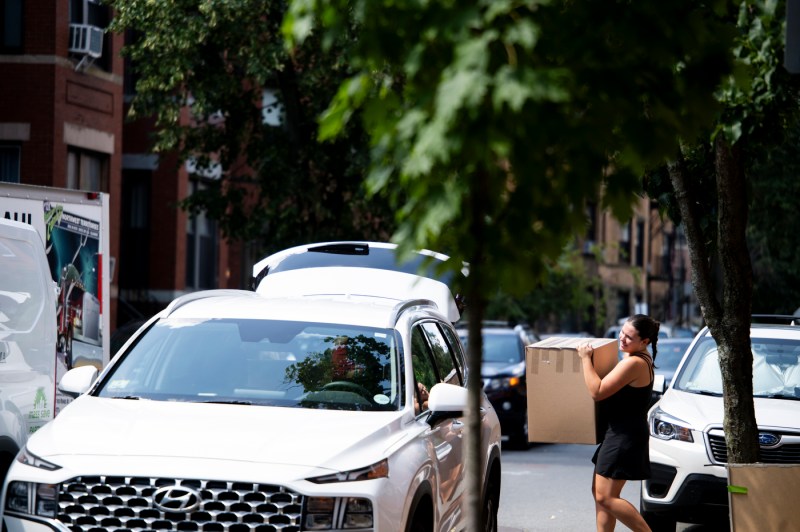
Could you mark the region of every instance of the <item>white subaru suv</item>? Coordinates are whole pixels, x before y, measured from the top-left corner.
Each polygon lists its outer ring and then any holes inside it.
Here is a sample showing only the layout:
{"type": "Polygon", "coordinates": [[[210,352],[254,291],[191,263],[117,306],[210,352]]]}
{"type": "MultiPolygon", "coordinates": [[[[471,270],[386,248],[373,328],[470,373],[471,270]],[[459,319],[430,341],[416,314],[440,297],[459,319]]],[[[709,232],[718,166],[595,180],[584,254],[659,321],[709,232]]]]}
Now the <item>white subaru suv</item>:
{"type": "MultiPolygon", "coordinates": [[[[99,376],[91,366],[72,369],[60,382],[61,389],[78,397],[53,420],[31,437],[11,468],[3,488],[2,507],[8,531],[186,530],[191,531],[444,531],[465,529],[465,479],[464,414],[467,404],[465,357],[450,318],[442,308],[455,308],[453,300],[405,299],[338,290],[335,269],[323,274],[329,283],[323,294],[281,295],[232,290],[198,292],[177,299],[133,335],[99,376]]],[[[500,483],[500,426],[492,405],[483,397],[481,413],[483,500],[486,529],[496,531],[500,483]]],[[[409,273],[357,267],[362,287],[399,286],[409,273]]],[[[308,270],[306,277],[316,278],[324,272],[308,270]]]]}
{"type": "MultiPolygon", "coordinates": [[[[727,453],[723,422],[723,398],[717,344],[706,327],[696,336],[677,369],[676,376],[660,400],[649,412],[651,479],[643,481],[640,500],[641,511],[653,530],[675,530],[676,522],[699,523],[718,525],[728,531],[727,453]]],[[[800,317],[754,316],[751,330],[754,400],[762,462],[775,464],[800,462],[800,317]]]]}

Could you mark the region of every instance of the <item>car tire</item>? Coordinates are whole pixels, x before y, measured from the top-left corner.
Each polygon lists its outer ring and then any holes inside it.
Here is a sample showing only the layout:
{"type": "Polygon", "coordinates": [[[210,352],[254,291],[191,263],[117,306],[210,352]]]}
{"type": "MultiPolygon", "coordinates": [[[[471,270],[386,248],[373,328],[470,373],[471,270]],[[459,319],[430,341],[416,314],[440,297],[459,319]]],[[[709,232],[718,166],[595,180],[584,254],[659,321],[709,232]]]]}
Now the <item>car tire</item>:
{"type": "Polygon", "coordinates": [[[406,532],[433,532],[433,509],[431,508],[429,499],[422,498],[414,508],[412,516],[406,529],[406,532]]]}
{"type": "Polygon", "coordinates": [[[499,528],[498,522],[499,500],[500,491],[499,476],[495,471],[491,471],[489,475],[484,493],[484,499],[482,504],[483,524],[483,532],[498,532],[499,528]]]}
{"type": "Polygon", "coordinates": [[[528,436],[528,423],[526,421],[517,428],[517,430],[509,434],[508,444],[509,448],[521,450],[525,450],[529,448],[530,444],[528,436]]]}
{"type": "Polygon", "coordinates": [[[644,510],[640,505],[640,513],[652,531],[653,532],[675,532],[677,527],[677,520],[667,515],[657,513],[644,510]]]}

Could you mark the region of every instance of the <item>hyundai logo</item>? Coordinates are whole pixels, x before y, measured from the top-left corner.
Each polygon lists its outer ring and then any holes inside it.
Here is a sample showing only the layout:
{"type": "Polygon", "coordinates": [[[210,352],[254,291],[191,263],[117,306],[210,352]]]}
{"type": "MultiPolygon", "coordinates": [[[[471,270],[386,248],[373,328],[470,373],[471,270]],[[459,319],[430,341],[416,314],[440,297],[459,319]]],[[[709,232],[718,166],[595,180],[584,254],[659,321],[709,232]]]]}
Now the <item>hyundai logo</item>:
{"type": "Polygon", "coordinates": [[[780,441],[780,437],[774,434],[770,433],[766,433],[762,432],[758,436],[760,446],[769,447],[777,445],[780,441]]]}
{"type": "Polygon", "coordinates": [[[185,487],[174,485],[176,486],[165,486],[158,489],[154,492],[152,497],[154,506],[158,510],[166,512],[191,512],[199,507],[201,499],[199,494],[193,490],[185,487]]]}

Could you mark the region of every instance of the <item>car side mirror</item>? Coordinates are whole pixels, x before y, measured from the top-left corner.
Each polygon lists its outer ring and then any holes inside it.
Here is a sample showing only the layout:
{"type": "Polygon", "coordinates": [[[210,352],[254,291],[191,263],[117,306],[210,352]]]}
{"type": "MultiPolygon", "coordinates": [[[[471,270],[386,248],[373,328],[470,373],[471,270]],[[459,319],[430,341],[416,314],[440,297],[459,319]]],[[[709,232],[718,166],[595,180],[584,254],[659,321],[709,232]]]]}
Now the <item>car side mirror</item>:
{"type": "Polygon", "coordinates": [[[66,373],[62,377],[58,384],[59,391],[73,398],[76,398],[87,391],[91,386],[95,380],[98,374],[97,368],[91,365],[87,365],[71,369],[66,373]]]}
{"type": "Polygon", "coordinates": [[[458,417],[462,417],[467,408],[468,400],[468,392],[466,388],[452,384],[440,383],[432,387],[429,394],[428,407],[431,413],[427,420],[430,425],[433,426],[444,419],[458,417]]]}

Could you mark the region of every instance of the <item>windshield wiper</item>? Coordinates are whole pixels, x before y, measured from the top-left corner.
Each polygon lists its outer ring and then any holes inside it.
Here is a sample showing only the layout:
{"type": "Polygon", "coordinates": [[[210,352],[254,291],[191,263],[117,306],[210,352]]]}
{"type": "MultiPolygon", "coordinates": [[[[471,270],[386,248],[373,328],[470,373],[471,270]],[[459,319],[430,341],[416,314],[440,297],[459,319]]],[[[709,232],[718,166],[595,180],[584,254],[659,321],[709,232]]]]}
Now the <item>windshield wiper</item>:
{"type": "Polygon", "coordinates": [[[770,394],[764,394],[754,395],[754,398],[760,398],[779,399],[796,400],[800,400],[800,396],[792,394],[780,393],[772,393],[770,394]]]}
{"type": "Polygon", "coordinates": [[[212,400],[208,401],[200,401],[201,403],[206,404],[222,404],[243,405],[250,405],[254,404],[250,401],[234,400],[212,400]]]}
{"type": "Polygon", "coordinates": [[[133,395],[128,395],[126,396],[113,396],[110,398],[115,399],[135,400],[139,400],[143,398],[142,397],[133,395]]]}
{"type": "Polygon", "coordinates": [[[682,389],[682,391],[699,395],[718,397],[722,396],[722,393],[717,392],[713,392],[705,390],[682,389]]]}

